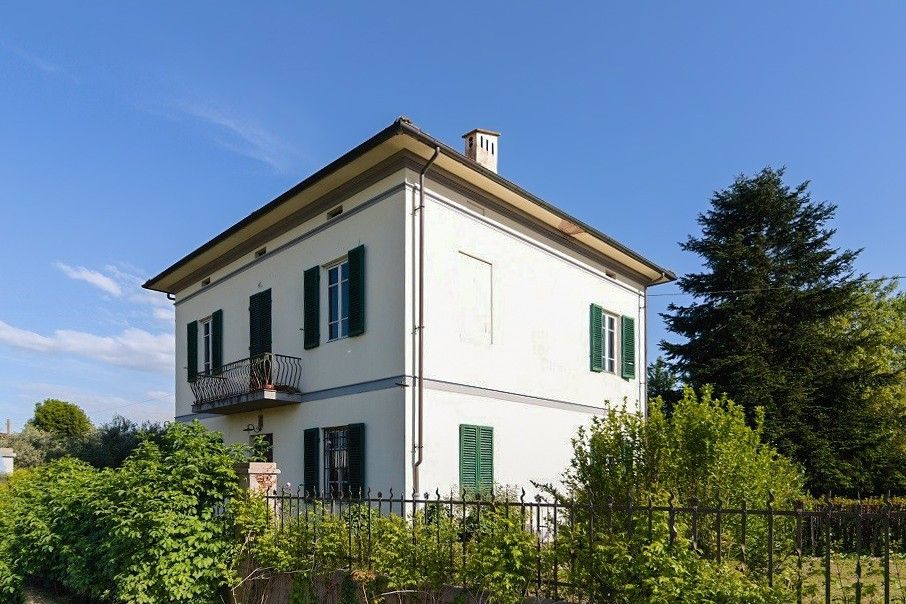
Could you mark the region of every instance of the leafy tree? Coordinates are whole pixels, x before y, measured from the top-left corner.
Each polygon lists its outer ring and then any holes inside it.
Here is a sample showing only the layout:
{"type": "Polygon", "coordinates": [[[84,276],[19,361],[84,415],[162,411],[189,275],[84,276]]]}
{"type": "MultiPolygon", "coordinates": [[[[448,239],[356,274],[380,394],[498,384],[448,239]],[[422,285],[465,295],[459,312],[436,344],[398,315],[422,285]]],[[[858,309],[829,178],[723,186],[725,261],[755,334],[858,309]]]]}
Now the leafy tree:
{"type": "Polygon", "coordinates": [[[906,293],[898,291],[898,282],[867,282],[858,295],[854,312],[833,321],[828,329],[841,335],[842,339],[858,343],[848,360],[850,364],[849,374],[862,377],[854,383],[853,396],[858,396],[861,406],[877,418],[874,428],[875,439],[886,446],[870,447],[864,452],[864,461],[858,457],[868,471],[860,487],[877,493],[901,489],[906,483],[906,293]]]}
{"type": "Polygon", "coordinates": [[[218,514],[218,506],[239,492],[235,464],[245,459],[247,447],[224,444],[219,433],[208,431],[197,421],[190,424],[171,423],[156,442],[146,438],[118,469],[96,469],[77,459],[65,458],[14,476],[0,492],[0,566],[0,601],[14,601],[25,579],[36,578],[56,583],[78,596],[104,602],[199,604],[221,602],[217,592],[231,581],[230,559],[234,551],[233,537],[218,514]]]}
{"type": "Polygon", "coordinates": [[[682,390],[679,384],[679,376],[663,358],[659,356],[655,361],[648,366],[647,371],[647,390],[649,399],[659,398],[665,403],[665,409],[669,412],[673,404],[679,400],[682,395],[682,390]]]}
{"type": "Polygon", "coordinates": [[[884,468],[875,462],[891,440],[885,430],[877,430],[884,418],[875,406],[864,406],[865,393],[895,381],[890,374],[868,372],[853,362],[861,347],[870,346],[871,333],[845,333],[832,327],[836,321],[854,316],[865,285],[852,266],[859,252],[834,248],[831,241],[836,231],[828,226],[837,209],[833,204],[811,200],[807,182],[792,188],[783,182],[784,171],[767,168],[753,176],[739,176],[729,188],[714,193],[709,210],[698,217],[703,231],[699,237],[690,236],[681,248],[699,255],[706,270],[681,277],[679,286],[694,299],[688,306],[671,304],[664,316],[670,330],[686,338],[682,343],[661,342],[668,358],[695,388],[710,383],[743,406],[751,424],[755,421],[755,408],[765,409],[764,435],[773,445],[805,466],[809,485],[814,490],[871,488],[884,468]]]}
{"type": "Polygon", "coordinates": [[[160,443],[165,428],[159,423],[145,422],[141,425],[127,418],[117,415],[108,422],[93,430],[74,448],[73,455],[97,468],[113,468],[120,467],[124,461],[143,441],[148,439],[160,443]]]}
{"type": "Polygon", "coordinates": [[[28,422],[19,433],[8,434],[0,434],[0,447],[8,447],[13,448],[16,454],[15,465],[17,469],[33,468],[45,463],[63,457],[69,453],[68,442],[56,435],[38,428],[28,422]]]}
{"type": "Polygon", "coordinates": [[[92,430],[92,425],[86,414],[79,406],[72,403],[56,399],[47,399],[35,405],[34,417],[31,421],[37,428],[65,438],[80,438],[85,436],[92,430]]]}

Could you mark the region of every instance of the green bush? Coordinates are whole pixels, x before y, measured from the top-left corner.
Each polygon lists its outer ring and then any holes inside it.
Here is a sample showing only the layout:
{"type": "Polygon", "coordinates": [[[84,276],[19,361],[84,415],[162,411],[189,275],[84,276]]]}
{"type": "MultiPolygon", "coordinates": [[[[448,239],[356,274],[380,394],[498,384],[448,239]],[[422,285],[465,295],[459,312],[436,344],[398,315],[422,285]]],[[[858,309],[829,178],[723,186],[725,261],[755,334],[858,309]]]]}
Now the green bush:
{"type": "Polygon", "coordinates": [[[11,479],[2,492],[3,519],[0,523],[0,548],[7,553],[5,566],[0,564],[0,590],[12,599],[18,593],[23,580],[32,577],[56,583],[76,595],[102,601],[128,602],[137,604],[218,602],[217,589],[231,582],[230,563],[236,545],[216,511],[218,505],[239,494],[234,465],[245,458],[245,447],[224,445],[219,434],[207,431],[200,423],[169,425],[158,442],[144,441],[119,469],[97,470],[82,462],[67,457],[11,479]]]}

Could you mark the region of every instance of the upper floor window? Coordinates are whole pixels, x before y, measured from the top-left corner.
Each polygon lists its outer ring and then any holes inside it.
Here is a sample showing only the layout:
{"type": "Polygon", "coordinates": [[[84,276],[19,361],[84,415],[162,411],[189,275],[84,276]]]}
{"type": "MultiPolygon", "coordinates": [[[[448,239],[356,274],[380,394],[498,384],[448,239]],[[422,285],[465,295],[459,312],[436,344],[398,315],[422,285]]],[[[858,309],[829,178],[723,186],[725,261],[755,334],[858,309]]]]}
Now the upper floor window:
{"type": "Polygon", "coordinates": [[[209,317],[201,322],[202,336],[201,356],[203,373],[207,374],[211,374],[213,356],[212,353],[213,331],[213,319],[209,317]]]}
{"type": "Polygon", "coordinates": [[[349,335],[349,264],[347,260],[328,269],[328,328],[329,340],[334,340],[349,335]]]}
{"type": "Polygon", "coordinates": [[[604,359],[604,371],[611,373],[616,373],[616,327],[617,319],[614,315],[605,314],[603,323],[604,359]]]}

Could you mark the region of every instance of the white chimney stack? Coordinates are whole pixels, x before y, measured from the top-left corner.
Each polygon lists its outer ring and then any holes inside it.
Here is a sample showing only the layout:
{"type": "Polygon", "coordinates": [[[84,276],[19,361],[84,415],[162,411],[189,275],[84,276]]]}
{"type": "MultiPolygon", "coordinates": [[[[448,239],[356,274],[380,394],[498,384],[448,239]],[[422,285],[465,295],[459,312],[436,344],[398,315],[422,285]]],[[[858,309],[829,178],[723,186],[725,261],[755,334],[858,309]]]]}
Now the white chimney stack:
{"type": "Polygon", "coordinates": [[[470,159],[478,163],[485,168],[497,174],[498,162],[499,144],[498,140],[500,136],[500,132],[477,128],[463,135],[465,142],[465,155],[470,159]]]}

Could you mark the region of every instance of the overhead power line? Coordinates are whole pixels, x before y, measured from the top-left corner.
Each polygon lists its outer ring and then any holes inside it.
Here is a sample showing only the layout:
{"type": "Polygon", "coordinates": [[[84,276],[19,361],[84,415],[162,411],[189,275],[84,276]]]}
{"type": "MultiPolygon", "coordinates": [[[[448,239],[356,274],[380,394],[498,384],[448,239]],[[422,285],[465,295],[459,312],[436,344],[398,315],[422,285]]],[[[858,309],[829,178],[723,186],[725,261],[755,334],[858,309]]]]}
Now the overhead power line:
{"type": "MultiPolygon", "coordinates": [[[[753,288],[714,290],[703,292],[690,293],[680,292],[672,292],[648,294],[648,297],[673,297],[688,296],[697,297],[714,294],[747,293],[754,293],[795,288],[795,286],[779,286],[775,287],[753,288]]],[[[877,282],[899,280],[906,279],[905,275],[896,275],[884,277],[865,279],[858,279],[862,282],[877,282]]]]}

